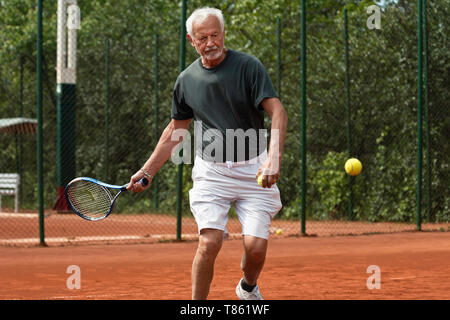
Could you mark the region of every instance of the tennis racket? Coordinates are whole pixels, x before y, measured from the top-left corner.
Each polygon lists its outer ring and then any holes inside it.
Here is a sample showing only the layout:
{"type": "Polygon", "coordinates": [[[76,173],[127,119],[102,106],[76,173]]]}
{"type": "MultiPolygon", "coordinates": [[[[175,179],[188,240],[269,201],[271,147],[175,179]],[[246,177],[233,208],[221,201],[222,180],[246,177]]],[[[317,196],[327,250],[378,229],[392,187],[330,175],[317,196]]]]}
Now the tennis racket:
{"type": "MultiPolygon", "coordinates": [[[[112,211],[115,203],[120,194],[127,190],[128,184],[121,186],[108,184],[89,177],[79,177],[69,182],[65,189],[65,197],[69,205],[74,212],[82,218],[87,220],[94,221],[106,218],[112,211]]],[[[143,177],[140,181],[143,186],[147,186],[148,180],[143,177]]]]}

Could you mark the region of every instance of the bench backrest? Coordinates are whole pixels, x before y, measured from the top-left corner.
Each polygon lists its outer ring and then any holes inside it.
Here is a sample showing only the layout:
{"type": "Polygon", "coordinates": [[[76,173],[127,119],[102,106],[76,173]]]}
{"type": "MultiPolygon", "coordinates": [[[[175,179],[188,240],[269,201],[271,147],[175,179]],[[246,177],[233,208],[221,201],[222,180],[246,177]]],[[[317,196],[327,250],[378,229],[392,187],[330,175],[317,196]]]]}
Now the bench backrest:
{"type": "Polygon", "coordinates": [[[20,176],[19,174],[11,173],[0,173],[0,189],[17,189],[19,185],[20,181],[20,176]]]}

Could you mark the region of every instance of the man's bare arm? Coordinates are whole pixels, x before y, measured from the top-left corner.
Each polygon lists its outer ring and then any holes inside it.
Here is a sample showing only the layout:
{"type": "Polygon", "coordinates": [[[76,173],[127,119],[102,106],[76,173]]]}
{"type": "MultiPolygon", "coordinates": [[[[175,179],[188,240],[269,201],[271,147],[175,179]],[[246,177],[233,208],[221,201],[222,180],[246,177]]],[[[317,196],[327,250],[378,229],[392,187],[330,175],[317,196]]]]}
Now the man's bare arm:
{"type": "Polygon", "coordinates": [[[271,119],[271,137],[269,145],[268,158],[261,168],[258,170],[257,175],[267,172],[269,174],[263,176],[263,187],[270,187],[278,180],[280,173],[280,169],[286,134],[288,120],[287,113],[278,98],[268,98],[263,100],[262,105],[264,109],[269,115],[271,119]]]}

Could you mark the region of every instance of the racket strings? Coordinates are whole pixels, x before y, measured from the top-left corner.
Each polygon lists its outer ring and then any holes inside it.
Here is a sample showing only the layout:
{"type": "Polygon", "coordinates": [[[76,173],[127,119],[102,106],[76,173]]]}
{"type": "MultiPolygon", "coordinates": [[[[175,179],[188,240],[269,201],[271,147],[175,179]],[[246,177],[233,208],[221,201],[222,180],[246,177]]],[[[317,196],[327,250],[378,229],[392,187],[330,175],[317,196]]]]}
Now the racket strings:
{"type": "Polygon", "coordinates": [[[89,181],[80,180],[73,183],[68,187],[67,194],[68,198],[75,210],[86,217],[95,218],[99,218],[105,216],[109,212],[113,198],[110,192],[105,187],[89,181]]]}

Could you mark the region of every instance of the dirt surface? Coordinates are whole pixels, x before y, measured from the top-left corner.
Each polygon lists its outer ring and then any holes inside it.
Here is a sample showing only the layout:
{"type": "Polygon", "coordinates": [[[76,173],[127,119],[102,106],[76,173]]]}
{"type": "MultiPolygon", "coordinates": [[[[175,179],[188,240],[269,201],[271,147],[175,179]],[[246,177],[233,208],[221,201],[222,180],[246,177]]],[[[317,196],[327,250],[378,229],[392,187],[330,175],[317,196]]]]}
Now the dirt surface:
{"type": "MultiPolygon", "coordinates": [[[[380,299],[450,299],[450,232],[404,232],[403,233],[357,236],[321,237],[297,237],[279,238],[271,236],[266,263],[258,283],[264,298],[269,300],[380,299]],[[378,266],[380,271],[380,289],[368,289],[367,281],[374,273],[367,273],[368,266],[378,266]]],[[[191,299],[190,273],[192,261],[197,245],[196,241],[177,243],[126,244],[37,247],[0,247],[0,299],[147,299],[156,300],[191,299]],[[65,273],[71,264],[80,267],[80,289],[68,289],[67,281],[71,274],[65,273]]],[[[209,299],[237,299],[234,292],[236,284],[241,277],[240,262],[243,248],[241,240],[227,240],[224,244],[216,262],[215,274],[209,299]]]]}

